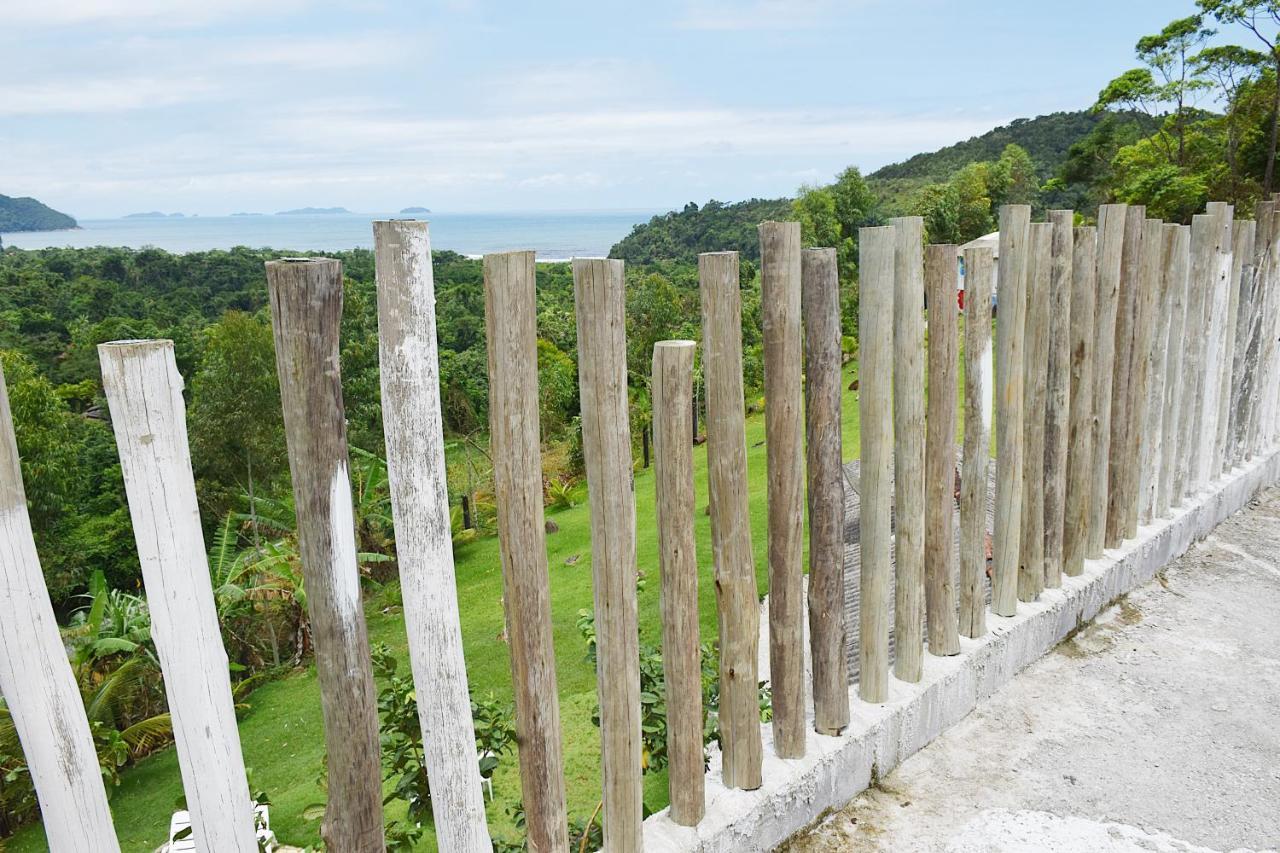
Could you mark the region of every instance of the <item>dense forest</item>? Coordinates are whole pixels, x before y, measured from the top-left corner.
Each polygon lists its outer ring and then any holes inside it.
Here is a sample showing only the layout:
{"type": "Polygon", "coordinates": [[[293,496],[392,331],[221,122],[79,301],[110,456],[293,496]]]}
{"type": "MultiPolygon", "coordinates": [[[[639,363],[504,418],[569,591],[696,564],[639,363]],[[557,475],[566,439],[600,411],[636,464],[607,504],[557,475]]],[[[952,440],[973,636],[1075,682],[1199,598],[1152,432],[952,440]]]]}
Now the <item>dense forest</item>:
{"type": "Polygon", "coordinates": [[[76,228],[77,224],[74,218],[50,208],[33,198],[27,197],[12,197],[0,194],[0,233],[30,231],[58,230],[76,228]]]}

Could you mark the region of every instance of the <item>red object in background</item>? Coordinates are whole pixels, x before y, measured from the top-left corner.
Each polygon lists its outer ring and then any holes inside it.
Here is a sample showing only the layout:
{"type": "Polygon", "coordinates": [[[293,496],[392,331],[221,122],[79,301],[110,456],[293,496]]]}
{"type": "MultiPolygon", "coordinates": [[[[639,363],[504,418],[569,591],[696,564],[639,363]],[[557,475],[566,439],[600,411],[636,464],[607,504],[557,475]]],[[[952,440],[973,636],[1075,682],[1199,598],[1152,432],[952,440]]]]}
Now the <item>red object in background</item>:
{"type": "Polygon", "coordinates": [[[960,311],[963,311],[965,307],[965,290],[960,288],[957,292],[958,303],[960,311]]]}

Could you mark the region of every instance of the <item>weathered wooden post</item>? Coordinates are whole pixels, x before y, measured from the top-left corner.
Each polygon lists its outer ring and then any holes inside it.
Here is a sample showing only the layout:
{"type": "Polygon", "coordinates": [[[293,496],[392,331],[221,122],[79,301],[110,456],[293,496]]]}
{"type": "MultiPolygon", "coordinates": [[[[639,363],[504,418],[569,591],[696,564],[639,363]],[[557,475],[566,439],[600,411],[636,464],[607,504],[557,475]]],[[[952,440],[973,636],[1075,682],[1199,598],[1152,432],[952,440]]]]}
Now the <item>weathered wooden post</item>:
{"type": "Polygon", "coordinates": [[[98,758],[81,696],[62,641],[41,568],[30,523],[7,387],[0,369],[0,590],[0,692],[7,704],[38,799],[48,849],[55,851],[88,851],[119,852],[98,758]]]}
{"type": "Polygon", "coordinates": [[[1184,336],[1186,343],[1183,366],[1185,388],[1179,429],[1185,493],[1195,494],[1206,482],[1201,477],[1201,459],[1204,443],[1202,433],[1204,416],[1205,360],[1207,350],[1208,318],[1213,286],[1213,269],[1216,254],[1217,218],[1209,213],[1193,216],[1191,231],[1191,262],[1184,336]]]}
{"type": "Polygon", "coordinates": [[[1047,368],[1044,470],[1044,584],[1051,588],[1060,587],[1063,568],[1066,488],[1070,412],[1073,275],[1073,239],[1074,213],[1070,210],[1049,211],[1049,220],[1053,227],[1050,257],[1048,364],[1047,368]]]}
{"type": "Polygon", "coordinates": [[[1169,279],[1163,274],[1165,249],[1164,224],[1156,220],[1148,220],[1148,229],[1144,236],[1144,281],[1151,290],[1150,333],[1146,364],[1147,390],[1143,419],[1139,426],[1136,459],[1140,472],[1137,508],[1139,523],[1150,524],[1154,518],[1164,440],[1163,412],[1170,312],[1169,279]]]}
{"type": "Polygon", "coordinates": [[[1129,494],[1122,508],[1122,535],[1126,538],[1136,537],[1141,507],[1145,499],[1143,488],[1150,480],[1148,463],[1151,449],[1147,412],[1151,389],[1151,364],[1156,316],[1159,305],[1159,281],[1162,250],[1162,221],[1154,219],[1144,219],[1137,294],[1134,307],[1130,383],[1129,425],[1125,432],[1127,444],[1123,460],[1123,471],[1129,494]]]}
{"type": "Polygon", "coordinates": [[[381,799],[381,770],[375,690],[360,589],[339,363],[339,334],[342,311],[342,274],[340,262],[330,258],[270,260],[266,265],[286,439],[296,510],[299,547],[307,584],[307,606],[312,628],[328,758],[328,804],[321,833],[328,847],[347,851],[384,851],[381,799]]]}
{"type": "Polygon", "coordinates": [[[805,699],[803,567],[803,517],[804,505],[801,298],[801,260],[799,222],[763,222],[758,229],[761,251],[761,273],[767,467],[767,489],[769,578],[770,674],[773,707],[772,726],[775,753],[781,758],[800,758],[805,752],[805,699]]]}
{"type": "Polygon", "coordinates": [[[240,746],[226,656],[213,595],[190,458],[182,378],[177,369],[171,340],[117,341],[98,346],[104,391],[109,407],[150,613],[152,634],[160,661],[195,844],[200,851],[255,853],[258,849],[253,811],[240,746]]]}
{"type": "Polygon", "coordinates": [[[741,330],[741,300],[737,252],[700,253],[699,262],[703,334],[703,366],[707,396],[708,478],[720,637],[720,722],[724,785],[731,788],[754,789],[761,786],[762,751],[757,675],[759,611],[748,505],[741,330]]]}
{"type": "Polygon", "coordinates": [[[895,515],[895,564],[894,675],[902,681],[917,682],[922,676],[923,656],[925,499],[924,486],[925,425],[923,348],[924,330],[923,218],[901,217],[890,220],[895,228],[895,281],[893,307],[894,328],[893,383],[895,515]]]}
{"type": "Polygon", "coordinates": [[[1265,348],[1263,318],[1273,297],[1272,287],[1275,277],[1277,223],[1280,219],[1280,212],[1272,201],[1258,202],[1255,215],[1258,227],[1255,237],[1255,283],[1244,369],[1244,387],[1241,397],[1242,401],[1241,426],[1242,442],[1241,459],[1249,460],[1259,448],[1258,437],[1262,390],[1260,372],[1265,348]]]}
{"type": "Polygon", "coordinates": [[[1234,306],[1230,311],[1235,317],[1235,327],[1232,336],[1231,380],[1228,405],[1226,446],[1224,457],[1224,470],[1228,470],[1241,460],[1241,429],[1245,383],[1244,372],[1249,343],[1256,280],[1257,236],[1260,231],[1266,235],[1260,220],[1237,222],[1233,250],[1233,264],[1240,267],[1238,277],[1233,271],[1233,280],[1238,284],[1231,294],[1234,306]]]}
{"type": "Polygon", "coordinates": [[[1166,225],[1164,231],[1164,275],[1169,281],[1170,320],[1169,345],[1166,354],[1166,387],[1163,418],[1164,430],[1161,459],[1161,471],[1157,485],[1157,511],[1162,517],[1173,507],[1181,504],[1185,486],[1185,467],[1182,457],[1187,448],[1181,426],[1185,408],[1184,393],[1186,355],[1190,347],[1186,332],[1190,267],[1190,226],[1166,225]]]}
{"type": "Polygon", "coordinates": [[[600,716],[605,848],[612,851],[641,850],[642,794],[639,652],[635,544],[635,511],[627,385],[624,263],[620,260],[578,258],[572,262],[578,337],[582,438],[590,507],[593,584],[597,642],[597,683],[601,711],[600,716]]]}
{"type": "Polygon", "coordinates": [[[1221,466],[1217,458],[1218,444],[1218,418],[1226,340],[1226,317],[1229,304],[1230,279],[1232,265],[1232,205],[1213,201],[1208,206],[1209,214],[1215,217],[1214,253],[1211,268],[1211,291],[1206,300],[1206,328],[1208,336],[1204,362],[1204,379],[1201,422],[1203,432],[1200,477],[1205,484],[1217,477],[1221,466]]]}
{"type": "Polygon", "coordinates": [[[535,255],[531,250],[484,255],[484,277],[490,408],[491,450],[506,613],[515,699],[522,793],[530,849],[536,851],[565,851],[568,846],[560,719],[552,628],[542,486],[536,343],[535,255]]]}
{"type": "Polygon", "coordinates": [[[1024,414],[1023,469],[1018,598],[1027,602],[1036,600],[1045,587],[1044,520],[1046,399],[1049,355],[1049,306],[1051,279],[1050,259],[1054,226],[1049,223],[1035,223],[1030,226],[1029,253],[1026,278],[1025,349],[1024,362],[1024,414]]]}
{"type": "Polygon", "coordinates": [[[815,729],[819,734],[837,736],[849,723],[848,675],[844,649],[846,637],[844,607],[844,476],[842,468],[842,429],[841,318],[837,254],[834,248],[805,249],[802,254],[802,304],[805,364],[805,411],[809,537],[809,577],[808,600],[815,729]]]}
{"type": "Polygon", "coordinates": [[[1063,572],[1071,577],[1082,574],[1087,545],[1093,455],[1095,318],[1097,293],[1097,227],[1084,226],[1074,229],[1072,253],[1070,332],[1070,374],[1067,475],[1066,479],[1063,542],[1063,572]]]}
{"type": "Polygon", "coordinates": [[[491,851],[478,764],[462,640],[452,547],[441,407],[433,274],[428,222],[412,220],[374,221],[373,225],[378,305],[382,413],[399,574],[424,753],[431,786],[435,832],[441,848],[462,851],[491,851]]]}
{"type": "Polygon", "coordinates": [[[1098,218],[1097,272],[1096,276],[1097,294],[1094,330],[1094,385],[1093,466],[1090,486],[1088,535],[1085,556],[1091,558],[1101,557],[1106,541],[1111,450],[1112,392],[1116,359],[1116,331],[1126,219],[1126,205],[1100,205],[1098,218]]]}
{"type": "Polygon", "coordinates": [[[1024,423],[1024,358],[1028,261],[1030,230],[1030,207],[1026,205],[1006,205],[1001,207],[998,267],[998,296],[996,332],[996,419],[997,441],[993,550],[992,611],[999,615],[1012,616],[1016,614],[1021,539],[1024,423]]]}
{"type": "Polygon", "coordinates": [[[991,298],[994,270],[994,257],[991,249],[969,248],[964,251],[965,283],[965,327],[964,331],[965,389],[965,408],[960,503],[960,591],[959,632],[967,637],[976,638],[986,633],[986,511],[990,457],[989,417],[984,363],[991,353],[991,298]]]}
{"type": "Polygon", "coordinates": [[[1117,548],[1125,537],[1127,512],[1136,491],[1136,484],[1131,484],[1128,452],[1134,402],[1131,387],[1134,357],[1134,336],[1138,298],[1141,291],[1142,238],[1144,234],[1145,206],[1133,205],[1126,208],[1116,320],[1111,404],[1107,509],[1105,544],[1107,548],[1117,548]]]}
{"type": "Polygon", "coordinates": [[[860,523],[861,547],[859,629],[859,696],[868,703],[882,703],[888,700],[889,606],[892,544],[890,475],[893,446],[892,402],[896,227],[892,226],[861,228],[859,234],[860,297],[859,302],[860,359],[859,368],[860,455],[860,523]]]}
{"type": "Polygon", "coordinates": [[[1236,375],[1235,371],[1240,300],[1244,272],[1253,255],[1256,223],[1251,220],[1235,220],[1232,231],[1231,263],[1228,287],[1228,302],[1224,325],[1224,343],[1221,353],[1222,359],[1217,422],[1218,432],[1215,447],[1215,466],[1212,474],[1216,477],[1224,474],[1233,467],[1231,440],[1233,422],[1231,405],[1234,394],[1236,375]]]}
{"type": "Polygon", "coordinates": [[[926,521],[924,542],[928,647],[931,654],[945,656],[959,653],[956,591],[953,579],[955,575],[954,522],[955,443],[957,407],[958,333],[956,295],[958,290],[957,245],[931,245],[926,249],[925,268],[928,308],[928,385],[925,471],[924,476],[926,521]]]}
{"type": "Polygon", "coordinates": [[[695,345],[693,341],[674,340],[658,342],[654,347],[651,385],[654,435],[656,509],[659,547],[664,675],[666,683],[668,769],[671,820],[684,826],[695,826],[705,814],[704,779],[703,720],[696,544],[694,528],[695,508],[691,422],[686,414],[692,402],[692,375],[695,345]]]}

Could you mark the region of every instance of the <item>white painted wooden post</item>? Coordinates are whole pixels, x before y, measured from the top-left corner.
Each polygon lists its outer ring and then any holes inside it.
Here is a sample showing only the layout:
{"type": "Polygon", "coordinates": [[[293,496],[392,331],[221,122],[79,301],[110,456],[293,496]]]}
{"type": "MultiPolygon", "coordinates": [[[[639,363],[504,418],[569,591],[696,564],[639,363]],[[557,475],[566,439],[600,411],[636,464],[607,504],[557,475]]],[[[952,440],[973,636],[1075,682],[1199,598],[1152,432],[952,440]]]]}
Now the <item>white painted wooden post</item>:
{"type": "Polygon", "coordinates": [[[1252,257],[1256,223],[1251,220],[1235,220],[1232,231],[1230,274],[1228,281],[1228,302],[1224,325],[1224,341],[1220,371],[1221,377],[1219,389],[1218,416],[1218,427],[1213,473],[1215,477],[1225,474],[1232,466],[1231,436],[1233,423],[1231,403],[1233,399],[1235,387],[1236,344],[1243,274],[1252,257]]]}
{"type": "Polygon", "coordinates": [[[38,799],[46,840],[51,851],[96,851],[120,853],[82,698],[67,656],[46,587],[31,528],[6,383],[0,369],[0,591],[0,696],[4,697],[18,735],[38,799]]]}
{"type": "Polygon", "coordinates": [[[434,825],[440,848],[467,852],[491,850],[479,770],[463,649],[451,538],[440,394],[433,276],[428,222],[411,220],[374,221],[373,225],[378,306],[382,412],[399,575],[424,754],[431,783],[434,825]]]}
{"type": "Polygon", "coordinates": [[[182,377],[178,374],[171,340],[112,342],[99,346],[104,391],[110,410],[151,619],[151,632],[161,664],[196,849],[210,853],[258,851],[253,813],[240,746],[226,656],[215,605],[195,489],[188,442],[182,377]]]}
{"type": "Polygon", "coordinates": [[[1240,265],[1237,287],[1231,295],[1234,302],[1235,329],[1232,335],[1231,379],[1228,406],[1227,442],[1224,459],[1224,468],[1229,470],[1240,461],[1242,416],[1244,408],[1242,400],[1245,389],[1244,371],[1249,344],[1256,282],[1257,233],[1265,233],[1257,220],[1250,220],[1246,223],[1239,223],[1233,248],[1233,266],[1240,265]]]}

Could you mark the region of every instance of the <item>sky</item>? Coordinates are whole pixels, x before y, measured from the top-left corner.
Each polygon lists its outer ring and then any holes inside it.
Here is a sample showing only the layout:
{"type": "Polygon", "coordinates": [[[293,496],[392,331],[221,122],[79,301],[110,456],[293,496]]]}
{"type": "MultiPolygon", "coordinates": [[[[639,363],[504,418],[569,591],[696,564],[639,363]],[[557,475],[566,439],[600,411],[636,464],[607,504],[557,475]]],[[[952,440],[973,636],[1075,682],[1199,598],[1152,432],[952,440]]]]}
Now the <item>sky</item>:
{"type": "Polygon", "coordinates": [[[485,0],[0,0],[0,49],[6,76],[0,91],[0,194],[34,197],[82,219],[156,210],[212,215],[320,206],[381,213],[419,204],[435,211],[669,209],[686,203],[790,195],[802,184],[825,182],[849,164],[868,170],[977,135],[1012,119],[1090,106],[1106,81],[1133,65],[1136,39],[1195,9],[1193,0],[739,0],[676,0],[493,2],[485,0]]]}

